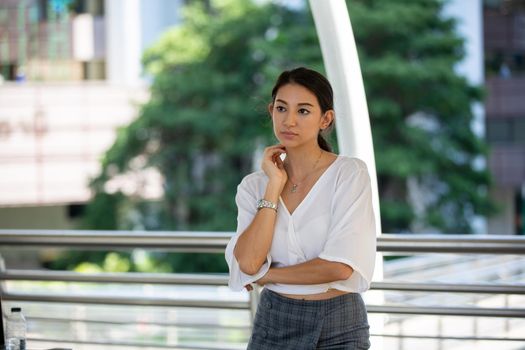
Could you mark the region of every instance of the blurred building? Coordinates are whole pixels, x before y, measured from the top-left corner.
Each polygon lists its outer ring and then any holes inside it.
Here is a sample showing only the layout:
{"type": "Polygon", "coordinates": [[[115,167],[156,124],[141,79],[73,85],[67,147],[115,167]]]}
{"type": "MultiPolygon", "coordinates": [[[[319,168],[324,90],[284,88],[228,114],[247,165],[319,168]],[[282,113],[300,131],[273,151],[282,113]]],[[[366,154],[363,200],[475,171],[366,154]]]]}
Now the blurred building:
{"type": "MultiPolygon", "coordinates": [[[[179,22],[181,0],[1,0],[0,6],[0,228],[23,228],[54,229],[74,227],[75,219],[82,214],[83,205],[90,197],[88,182],[100,170],[100,159],[115,139],[117,128],[128,123],[138,115],[138,105],[148,99],[147,80],[142,71],[141,58],[143,50],[154,42],[164,30],[179,22]]],[[[124,188],[125,191],[139,191],[148,198],[158,197],[161,193],[159,175],[153,172],[147,176],[147,180],[142,188],[124,188]]],[[[116,186],[127,187],[125,180],[116,186]]]]}
{"type": "Polygon", "coordinates": [[[486,83],[486,134],[490,149],[488,165],[493,176],[494,186],[491,195],[501,207],[501,213],[489,221],[489,232],[497,234],[525,234],[525,75],[525,0],[502,1],[485,1],[483,16],[484,24],[483,28],[486,83]]]}

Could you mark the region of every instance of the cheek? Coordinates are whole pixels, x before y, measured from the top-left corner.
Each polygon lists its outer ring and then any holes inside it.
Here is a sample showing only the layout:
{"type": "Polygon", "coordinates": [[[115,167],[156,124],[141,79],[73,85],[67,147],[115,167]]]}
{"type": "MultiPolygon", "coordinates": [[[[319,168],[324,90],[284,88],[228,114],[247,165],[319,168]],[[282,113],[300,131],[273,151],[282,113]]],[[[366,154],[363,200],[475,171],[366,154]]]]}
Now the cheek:
{"type": "Polygon", "coordinates": [[[271,118],[273,126],[276,127],[282,124],[283,120],[283,114],[281,113],[273,113],[271,118]]]}
{"type": "Polygon", "coordinates": [[[322,126],[322,122],[321,121],[317,119],[317,120],[312,119],[308,124],[308,128],[312,130],[312,132],[313,132],[317,133],[321,127],[322,126]]]}
{"type": "Polygon", "coordinates": [[[273,116],[271,118],[272,125],[272,129],[276,132],[278,131],[279,122],[278,118],[277,118],[273,116]]]}

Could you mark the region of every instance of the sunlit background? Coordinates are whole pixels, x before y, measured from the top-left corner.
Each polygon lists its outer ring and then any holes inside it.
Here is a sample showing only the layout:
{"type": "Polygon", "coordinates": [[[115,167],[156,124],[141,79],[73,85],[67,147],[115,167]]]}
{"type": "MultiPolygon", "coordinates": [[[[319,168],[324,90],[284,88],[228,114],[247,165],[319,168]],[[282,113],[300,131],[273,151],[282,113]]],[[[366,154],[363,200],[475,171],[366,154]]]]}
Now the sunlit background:
{"type": "MultiPolygon", "coordinates": [[[[14,234],[31,229],[41,233],[83,229],[87,237],[95,230],[153,232],[232,232],[236,225],[235,190],[242,177],[257,168],[261,148],[274,142],[266,110],[273,81],[281,70],[302,65],[325,71],[312,16],[306,0],[0,0],[0,229],[14,234]]],[[[515,238],[525,234],[525,0],[348,0],[347,4],[359,52],[374,139],[383,232],[389,234],[455,234],[515,238]]],[[[0,285],[6,294],[7,306],[21,305],[29,321],[28,342],[42,348],[63,345],[77,349],[243,349],[249,336],[250,312],[235,305],[249,301],[248,293],[232,293],[223,285],[140,283],[140,277],[132,284],[83,283],[58,279],[45,282],[4,276],[0,285]],[[43,295],[72,295],[105,297],[156,300],[152,306],[118,306],[113,302],[37,301],[43,295]],[[219,301],[209,309],[168,304],[172,300],[219,301]]],[[[385,254],[384,281],[491,284],[496,282],[517,287],[515,295],[380,291],[385,305],[510,308],[525,306],[525,260],[523,255],[437,254],[403,255],[385,254]]],[[[110,245],[96,250],[86,246],[34,248],[18,243],[0,246],[0,270],[48,272],[147,274],[197,273],[223,277],[227,267],[221,254],[158,249],[125,249],[110,245]]],[[[371,329],[373,348],[396,349],[525,349],[525,319],[521,317],[469,317],[385,313],[383,329],[371,329]]],[[[331,143],[338,149],[335,134],[331,143]]]]}

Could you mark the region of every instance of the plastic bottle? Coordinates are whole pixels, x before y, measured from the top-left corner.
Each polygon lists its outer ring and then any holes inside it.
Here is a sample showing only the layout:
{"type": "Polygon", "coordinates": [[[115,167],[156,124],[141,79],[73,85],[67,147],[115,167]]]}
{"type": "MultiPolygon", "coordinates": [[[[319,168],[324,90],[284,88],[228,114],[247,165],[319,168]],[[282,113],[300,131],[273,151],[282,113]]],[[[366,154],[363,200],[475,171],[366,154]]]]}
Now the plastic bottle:
{"type": "Polygon", "coordinates": [[[23,316],[21,308],[13,307],[15,308],[11,308],[11,314],[7,317],[6,324],[6,346],[8,350],[25,350],[26,338],[26,321],[24,316],[23,316]]]}

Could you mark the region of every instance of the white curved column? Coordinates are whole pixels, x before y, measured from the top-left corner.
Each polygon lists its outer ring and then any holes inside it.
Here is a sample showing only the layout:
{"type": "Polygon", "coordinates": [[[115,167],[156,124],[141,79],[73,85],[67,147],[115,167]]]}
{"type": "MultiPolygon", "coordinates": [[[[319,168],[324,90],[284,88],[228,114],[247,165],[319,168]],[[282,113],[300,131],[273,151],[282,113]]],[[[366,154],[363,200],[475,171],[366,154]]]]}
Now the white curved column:
{"type": "MultiPolygon", "coordinates": [[[[325,69],[334,90],[334,94],[336,117],[336,128],[339,146],[339,152],[344,155],[360,158],[366,162],[371,178],[374,211],[376,222],[376,237],[382,233],[381,226],[377,178],[371,128],[362,76],[354,37],[346,4],[344,0],[309,0],[315,23],[322,51],[325,69]]],[[[374,333],[382,333],[384,325],[384,319],[382,315],[369,315],[369,322],[374,333]]],[[[376,264],[373,280],[383,280],[382,255],[378,253],[376,257],[376,264]]],[[[381,304],[383,300],[383,293],[375,291],[366,293],[365,298],[367,302],[381,304]]],[[[382,349],[384,343],[380,340],[374,340],[372,349],[382,349]]]]}
{"type": "Polygon", "coordinates": [[[347,8],[344,0],[310,0],[311,7],[322,51],[325,69],[334,90],[334,94],[336,117],[336,128],[339,146],[339,150],[341,154],[360,158],[366,162],[372,180],[373,202],[377,227],[377,234],[381,234],[381,228],[376,170],[371,129],[363,81],[353,33],[347,8]]]}
{"type": "Polygon", "coordinates": [[[141,23],[140,0],[105,0],[105,7],[106,39],[106,69],[107,81],[111,84],[129,86],[137,86],[141,84],[141,57],[142,53],[141,48],[141,23]]]}

